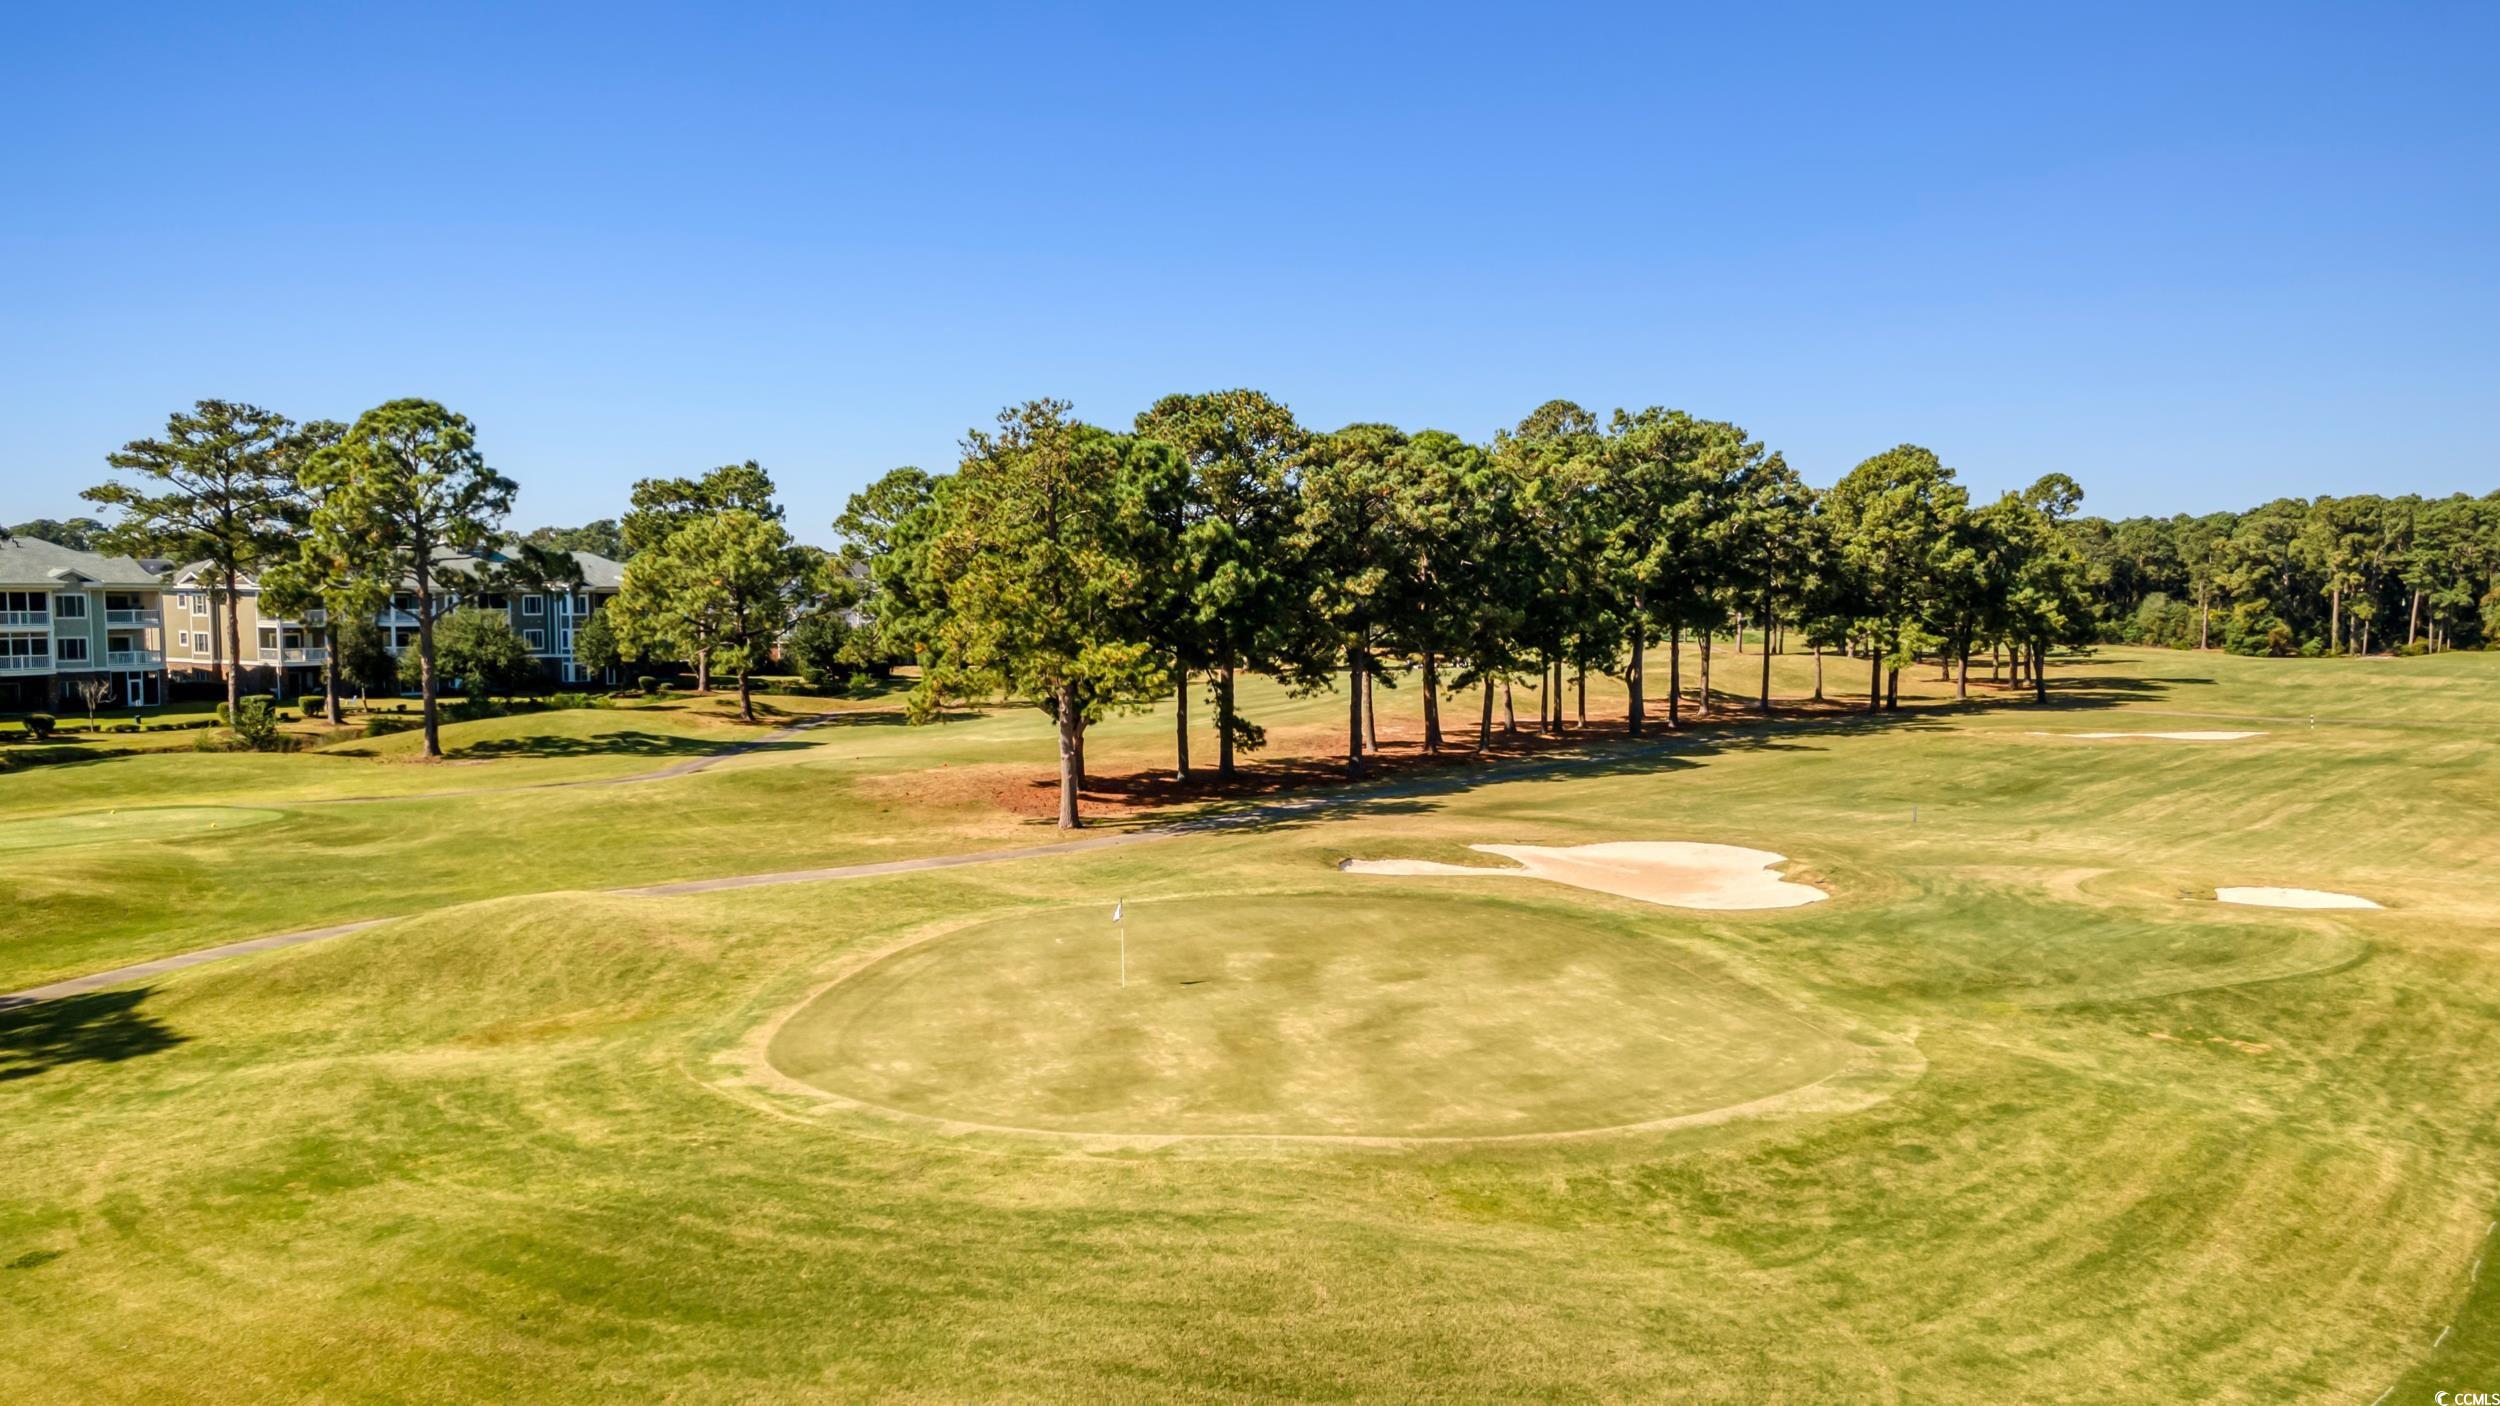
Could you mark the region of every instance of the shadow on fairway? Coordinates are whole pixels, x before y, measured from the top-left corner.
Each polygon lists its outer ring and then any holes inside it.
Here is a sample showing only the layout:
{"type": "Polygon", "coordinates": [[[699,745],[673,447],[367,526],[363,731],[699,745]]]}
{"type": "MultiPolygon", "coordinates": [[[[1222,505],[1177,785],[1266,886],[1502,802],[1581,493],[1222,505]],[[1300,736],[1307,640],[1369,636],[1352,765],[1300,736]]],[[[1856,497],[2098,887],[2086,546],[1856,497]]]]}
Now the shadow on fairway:
{"type": "Polygon", "coordinates": [[[688,760],[732,753],[801,749],[808,744],[793,740],[782,741],[699,738],[627,730],[588,736],[530,735],[480,740],[459,747],[451,753],[453,759],[562,758],[618,756],[660,760],[688,760]]]}
{"type": "MultiPolygon", "coordinates": [[[[1426,813],[1440,808],[1435,798],[1512,782],[1671,774],[1723,753],[1822,751],[1832,739],[1878,732],[1947,730],[1963,719],[2009,709],[2045,712],[2104,709],[2165,700],[2171,686],[2209,680],[2051,676],[2045,709],[2027,688],[1978,684],[1970,698],[1875,712],[1849,701],[1781,702],[1763,714],[1751,698],[1714,691],[1712,712],[1702,716],[1688,698],[1681,726],[1669,728],[1662,705],[1654,703],[1641,737],[1630,737],[1620,717],[1550,734],[1496,727],[1488,750],[1477,752],[1473,725],[1447,729],[1444,751],[1427,755],[1417,741],[1394,739],[1367,756],[1367,778],[1349,783],[1342,758],[1298,757],[1246,766],[1228,781],[1203,772],[1186,783],[1165,770],[1088,777],[1083,796],[1153,816],[1153,823],[1189,830],[1232,829],[1270,830],[1356,817],[1426,813]]],[[[1055,789],[1057,779],[1043,775],[1032,783],[1038,789],[1055,789]]]]}
{"type": "Polygon", "coordinates": [[[144,987],[10,1006],[0,1003],[0,1082],[29,1078],[69,1064],[118,1062],[167,1050],[186,1041],[159,1021],[137,1009],[154,991],[144,987]]]}

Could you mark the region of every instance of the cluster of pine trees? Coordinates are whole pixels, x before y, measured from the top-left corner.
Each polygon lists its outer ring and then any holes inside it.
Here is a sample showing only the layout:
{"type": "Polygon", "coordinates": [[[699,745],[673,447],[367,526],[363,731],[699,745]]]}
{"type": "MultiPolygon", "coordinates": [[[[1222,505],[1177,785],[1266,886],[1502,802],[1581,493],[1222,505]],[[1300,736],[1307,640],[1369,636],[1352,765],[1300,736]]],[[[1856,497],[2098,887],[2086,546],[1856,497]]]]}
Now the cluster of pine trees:
{"type": "Polygon", "coordinates": [[[2278,500],[2246,512],[2075,523],[2076,542],[2090,566],[2104,618],[2104,638],[2113,641],[2279,655],[2477,648],[2500,636],[2500,492],[2479,499],[2460,494],[2444,498],[2360,496],[2278,500]]]}
{"type": "MultiPolygon", "coordinates": [[[[1601,418],[1570,402],[1551,401],[1489,443],[1372,423],[1313,433],[1264,393],[1236,390],[1165,397],[1121,432],[1075,420],[1061,401],[1030,401],[969,436],[952,475],[898,469],[853,498],[838,523],[844,557],[865,584],[863,641],[923,668],[913,706],[924,715],[951,697],[1012,695],[1046,710],[1059,726],[1061,825],[1077,826],[1087,726],[1105,716],[1175,698],[1177,767],[1189,775],[1187,716],[1197,688],[1215,717],[1220,774],[1263,735],[1235,706],[1238,679],[1263,674],[1300,691],[1346,686],[1348,776],[1364,775],[1370,689],[1411,679],[1422,691],[1427,751],[1444,746],[1443,701],[1476,689],[1479,746],[1490,729],[1494,687],[1514,678],[1542,678],[1557,728],[1566,674],[1618,676],[1631,694],[1625,730],[1637,736],[1648,722],[1646,654],[1666,645],[1667,725],[1683,720],[1682,642],[1700,643],[1699,707],[1708,707],[1711,641],[1743,628],[1865,661],[1870,710],[1897,705],[1898,671],[1921,657],[1942,659],[1963,682],[1973,654],[2009,650],[2043,700],[2049,650],[2093,639],[2099,622],[2088,565],[2069,530],[2082,493],[2062,474],[1978,506],[1933,452],[1907,444],[1871,457],[1826,492],[1809,489],[1777,454],[1733,424],[1655,407],[1601,418]]],[[[1766,653],[1758,707],[1770,707],[1766,653]]]]}

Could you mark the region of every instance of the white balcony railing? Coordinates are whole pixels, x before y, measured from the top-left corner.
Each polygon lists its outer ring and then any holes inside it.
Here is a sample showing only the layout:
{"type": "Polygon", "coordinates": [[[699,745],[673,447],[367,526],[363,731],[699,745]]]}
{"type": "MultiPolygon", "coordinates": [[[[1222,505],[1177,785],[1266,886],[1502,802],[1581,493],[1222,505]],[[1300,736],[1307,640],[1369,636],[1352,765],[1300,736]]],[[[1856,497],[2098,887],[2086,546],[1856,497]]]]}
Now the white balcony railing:
{"type": "Polygon", "coordinates": [[[262,646],[258,651],[259,661],[267,663],[300,664],[322,664],[326,658],[326,650],[321,647],[291,648],[281,649],[262,646]]]}
{"type": "Polygon", "coordinates": [[[54,671],[52,660],[47,656],[28,656],[0,655],[0,674],[50,673],[54,671]]]}
{"type": "Polygon", "coordinates": [[[48,628],[50,621],[49,613],[42,611],[0,611],[0,627],[17,627],[48,628]]]}
{"type": "Polygon", "coordinates": [[[108,652],[105,656],[106,667],[116,669],[154,669],[162,666],[163,656],[161,651],[149,650],[118,650],[108,652]]]}
{"type": "Polygon", "coordinates": [[[107,626],[147,626],[156,624],[156,611],[141,609],[112,609],[104,612],[107,626]]]}

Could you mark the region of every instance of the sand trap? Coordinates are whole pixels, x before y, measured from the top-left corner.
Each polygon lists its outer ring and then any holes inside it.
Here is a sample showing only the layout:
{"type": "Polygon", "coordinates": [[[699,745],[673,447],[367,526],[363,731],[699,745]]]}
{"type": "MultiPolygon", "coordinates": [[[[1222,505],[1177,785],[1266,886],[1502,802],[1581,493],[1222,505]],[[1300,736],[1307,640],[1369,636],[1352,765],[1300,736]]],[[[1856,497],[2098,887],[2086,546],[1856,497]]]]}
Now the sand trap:
{"type": "Polygon", "coordinates": [[[1771,867],[1788,862],[1782,854],[1734,846],[1686,842],[1611,842],[1567,847],[1479,844],[1470,849],[1511,859],[1518,867],[1469,866],[1417,860],[1348,860],[1341,866],[1346,872],[1384,875],[1537,878],[1666,906],[1707,910],[1745,910],[1794,907],[1827,900],[1826,891],[1782,878],[1771,867]]]}
{"type": "Polygon", "coordinates": [[[2380,909],[2382,905],[2362,897],[2334,892],[2284,887],[2226,887],[2215,890],[2217,900],[2224,903],[2288,909],[2380,909]]]}
{"type": "Polygon", "coordinates": [[[2110,731],[2067,733],[2036,731],[2030,735],[2069,738],[2083,740],[2150,739],[2203,742],[2213,742],[2239,740],[2266,735],[2260,731],[2188,731],[2116,732],[2110,731]]]}

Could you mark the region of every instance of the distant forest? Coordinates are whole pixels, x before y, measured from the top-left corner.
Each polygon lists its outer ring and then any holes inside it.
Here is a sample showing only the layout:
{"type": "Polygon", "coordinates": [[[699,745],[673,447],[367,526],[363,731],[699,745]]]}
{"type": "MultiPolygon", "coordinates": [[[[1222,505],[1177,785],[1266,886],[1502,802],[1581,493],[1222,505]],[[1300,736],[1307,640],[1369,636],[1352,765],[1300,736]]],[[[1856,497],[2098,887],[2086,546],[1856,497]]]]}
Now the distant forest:
{"type": "Polygon", "coordinates": [[[2279,655],[2481,648],[2500,638],[2500,492],[2482,497],[2355,496],[2276,500],[2244,513],[2116,519],[2078,518],[2066,524],[2101,603],[2101,634],[2104,641],[2279,655]]]}

